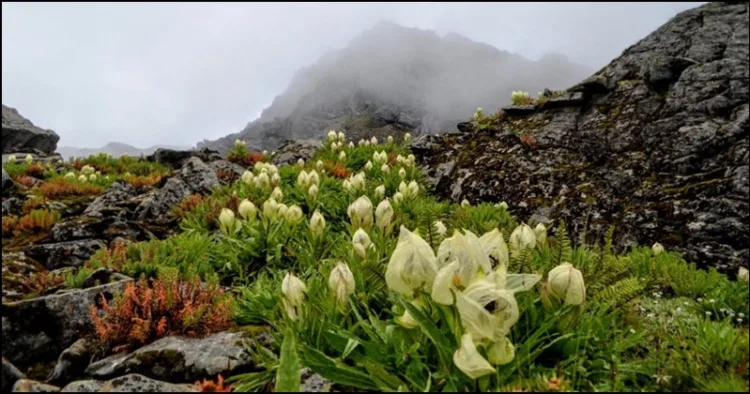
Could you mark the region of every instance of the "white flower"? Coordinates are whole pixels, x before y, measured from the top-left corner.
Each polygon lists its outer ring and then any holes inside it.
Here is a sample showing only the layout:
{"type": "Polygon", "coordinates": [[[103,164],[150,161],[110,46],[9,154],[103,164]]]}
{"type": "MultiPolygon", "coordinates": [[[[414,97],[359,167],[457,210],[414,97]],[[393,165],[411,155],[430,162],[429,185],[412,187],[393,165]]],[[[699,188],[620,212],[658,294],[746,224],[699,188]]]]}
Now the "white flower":
{"type": "Polygon", "coordinates": [[[268,156],[268,152],[267,150],[263,150],[262,153],[263,156],[268,156]]]}
{"type": "Polygon", "coordinates": [[[78,177],[78,181],[83,182],[85,182],[89,179],[86,177],[87,176],[82,174],[78,177]]]}
{"type": "Polygon", "coordinates": [[[370,142],[369,140],[365,140],[364,142],[364,146],[370,146],[370,142]]]}
{"type": "Polygon", "coordinates": [[[665,251],[664,247],[659,243],[658,242],[653,244],[652,249],[654,256],[658,256],[659,255],[665,251]]]}
{"type": "Polygon", "coordinates": [[[411,139],[411,135],[410,133],[406,133],[404,136],[404,141],[407,143],[409,143],[411,139]]]}
{"type": "Polygon", "coordinates": [[[341,305],[345,304],[350,295],[354,294],[355,288],[355,282],[353,274],[347,265],[340,261],[331,272],[328,283],[331,290],[337,303],[341,305]]]}
{"type": "Polygon", "coordinates": [[[346,160],[346,156],[347,157],[345,152],[343,151],[341,151],[339,155],[339,160],[343,161],[346,160]]]}
{"type": "Polygon", "coordinates": [[[337,135],[336,131],[332,130],[330,130],[327,135],[328,140],[331,141],[335,141],[337,137],[337,135]]]}
{"type": "Polygon", "coordinates": [[[300,207],[296,205],[291,205],[287,210],[285,217],[285,219],[291,223],[298,223],[302,220],[303,216],[303,213],[300,207]]]}
{"type": "Polygon", "coordinates": [[[506,210],[508,209],[508,204],[504,201],[503,201],[498,204],[498,207],[506,210]]]}
{"type": "Polygon", "coordinates": [[[377,145],[378,143],[378,139],[374,136],[370,139],[370,143],[373,145],[377,145]]]}
{"type": "MultiPolygon", "coordinates": [[[[411,315],[407,309],[403,315],[398,317],[394,318],[394,321],[401,326],[405,328],[410,329],[414,328],[418,326],[418,323],[411,315]]],[[[421,297],[410,302],[411,304],[419,309],[424,309],[426,305],[425,304],[421,297]]]]}
{"type": "Polygon", "coordinates": [[[738,273],[738,280],[740,281],[749,282],[750,280],[750,272],[747,268],[743,267],[740,267],[738,273]]]}
{"type": "Polygon", "coordinates": [[[400,178],[403,179],[405,179],[407,174],[404,168],[401,168],[398,173],[400,178]]]}
{"type": "Polygon", "coordinates": [[[363,259],[366,258],[366,251],[371,245],[371,241],[367,232],[360,227],[353,236],[352,241],[353,247],[356,253],[362,257],[363,259]]]}
{"type": "Polygon", "coordinates": [[[89,177],[89,181],[95,181],[97,179],[97,175],[95,174],[91,174],[89,177]]]}
{"type": "Polygon", "coordinates": [[[275,187],[272,192],[270,196],[270,197],[278,202],[280,202],[284,199],[283,198],[284,195],[282,191],[279,187],[275,187]]]}
{"type": "Polygon", "coordinates": [[[271,178],[270,180],[273,185],[277,185],[278,184],[280,180],[280,176],[277,171],[271,176],[271,178]]]}
{"type": "Polygon", "coordinates": [[[322,171],[324,166],[324,163],[320,160],[319,159],[316,163],[316,167],[318,171],[322,171]]]}
{"type": "Polygon", "coordinates": [[[262,188],[264,189],[269,187],[271,182],[269,177],[267,173],[266,172],[262,172],[257,176],[255,177],[253,181],[257,187],[262,188]]]}
{"type": "Polygon", "coordinates": [[[317,185],[314,184],[310,186],[308,190],[308,194],[312,199],[316,199],[319,191],[317,185]]]}
{"type": "Polygon", "coordinates": [[[242,141],[238,139],[236,139],[234,143],[235,147],[242,147],[246,146],[246,142],[242,141]]]}
{"type": "Polygon", "coordinates": [[[387,155],[384,150],[379,152],[377,152],[373,153],[373,161],[378,164],[384,163],[388,160],[387,155]]]}
{"type": "Polygon", "coordinates": [[[351,185],[354,190],[364,190],[365,186],[365,176],[363,172],[360,172],[350,177],[350,181],[351,185]]]}
{"type": "Polygon", "coordinates": [[[381,171],[384,173],[388,173],[390,172],[390,168],[387,164],[383,164],[381,167],[381,171]]]}
{"type": "Polygon", "coordinates": [[[378,205],[376,209],[375,214],[376,225],[381,231],[386,232],[390,225],[394,214],[394,210],[390,203],[387,199],[383,199],[378,205]]]}
{"type": "Polygon", "coordinates": [[[235,215],[233,211],[227,208],[223,208],[219,216],[219,221],[221,230],[227,235],[231,234],[234,228],[235,220],[235,215]]]}
{"type": "Polygon", "coordinates": [[[538,223],[534,230],[533,230],[536,238],[536,242],[541,245],[546,245],[547,229],[542,223],[538,223]]]}
{"type": "Polygon", "coordinates": [[[251,171],[247,170],[245,171],[244,171],[241,177],[241,179],[244,183],[248,185],[252,185],[254,182],[254,175],[251,171]]]}
{"type": "Polygon", "coordinates": [[[564,305],[582,305],[585,299],[586,292],[584,280],[581,272],[570,264],[566,262],[551,270],[548,275],[548,280],[546,287],[551,296],[559,300],[564,302],[564,305]]]}
{"type": "Polygon", "coordinates": [[[17,159],[15,155],[9,155],[7,159],[7,162],[13,164],[15,164],[17,161],[17,159]]]}
{"type": "Polygon", "coordinates": [[[314,235],[318,236],[322,235],[326,225],[325,220],[323,216],[320,212],[316,210],[313,214],[310,219],[309,226],[311,230],[314,235]]]}
{"type": "Polygon", "coordinates": [[[31,154],[27,154],[25,158],[25,161],[27,164],[31,164],[33,161],[33,156],[31,154]]]}
{"type": "Polygon", "coordinates": [[[348,215],[354,228],[362,228],[369,229],[373,221],[373,208],[371,202],[367,196],[361,196],[350,205],[347,210],[348,215]]]}
{"type": "Polygon", "coordinates": [[[291,273],[287,273],[282,282],[283,303],[288,316],[293,320],[296,320],[299,316],[298,309],[304,304],[307,291],[307,287],[301,280],[291,273]]]}
{"type": "Polygon", "coordinates": [[[387,138],[387,142],[390,144],[393,143],[393,137],[389,135],[387,138]]]}
{"type": "Polygon", "coordinates": [[[254,220],[257,214],[257,210],[254,204],[247,199],[241,201],[238,207],[238,212],[243,219],[248,220],[254,220]]]}
{"type": "Polygon", "coordinates": [[[75,176],[74,172],[71,171],[71,172],[66,173],[64,177],[65,178],[74,178],[75,176]]]}
{"type": "Polygon", "coordinates": [[[346,140],[345,135],[343,132],[339,131],[338,133],[338,137],[339,141],[344,142],[346,140]]]}
{"type": "Polygon", "coordinates": [[[281,203],[278,203],[277,208],[276,218],[281,219],[286,219],[289,207],[285,204],[281,203]]]}
{"type": "Polygon", "coordinates": [[[480,268],[485,276],[490,273],[492,269],[488,255],[476,235],[465,229],[465,234],[455,231],[453,236],[444,240],[439,246],[437,256],[438,272],[432,288],[432,298],[438,303],[449,305],[453,304],[453,293],[468,286],[475,280],[480,268]]]}
{"type": "Polygon", "coordinates": [[[444,225],[442,221],[435,221],[433,224],[434,227],[436,232],[439,236],[443,236],[446,234],[447,230],[446,226],[444,225]]]}
{"type": "Polygon", "coordinates": [[[319,185],[320,181],[320,178],[318,172],[315,170],[311,170],[308,174],[308,179],[310,184],[312,184],[319,185]]]}
{"type": "Polygon", "coordinates": [[[514,359],[515,355],[515,349],[513,345],[507,337],[503,336],[500,340],[494,342],[488,350],[488,360],[491,364],[498,365],[504,365],[510,363],[514,359]]]}
{"type": "Polygon", "coordinates": [[[435,255],[429,244],[416,234],[401,226],[398,243],[390,258],[385,275],[386,282],[389,288],[404,296],[411,297],[417,288],[431,289],[437,272],[437,264],[435,255]]]}
{"type": "Polygon", "coordinates": [[[396,192],[393,196],[393,201],[396,203],[398,203],[402,201],[404,197],[402,193],[400,192],[396,192]]]}
{"type": "Polygon", "coordinates": [[[413,154],[409,154],[405,162],[411,166],[414,166],[415,162],[415,157],[413,154]]]}
{"type": "Polygon", "coordinates": [[[301,158],[299,158],[297,162],[297,166],[298,165],[302,167],[305,165],[305,160],[301,158]]]}
{"type": "Polygon", "coordinates": [[[310,182],[310,180],[307,172],[303,170],[298,174],[297,180],[297,184],[302,190],[309,188],[310,182]]]}
{"type": "Polygon", "coordinates": [[[333,152],[334,152],[338,151],[339,147],[338,143],[334,142],[331,143],[331,148],[333,152]]]}
{"type": "Polygon", "coordinates": [[[532,229],[526,224],[522,224],[515,229],[510,235],[509,240],[514,249],[519,250],[525,248],[533,249],[536,244],[536,237],[532,229]]]}
{"type": "Polygon", "coordinates": [[[268,198],[263,204],[263,216],[271,220],[276,219],[279,208],[279,204],[272,198],[268,198]]]}
{"type": "Polygon", "coordinates": [[[379,185],[381,186],[376,187],[374,192],[377,198],[382,199],[385,195],[385,186],[383,185],[379,185]]]}
{"type": "Polygon", "coordinates": [[[364,167],[367,171],[371,170],[373,166],[373,164],[372,162],[368,160],[364,167]]]}
{"type": "Polygon", "coordinates": [[[345,190],[350,191],[354,190],[351,184],[350,180],[346,179],[342,182],[342,186],[345,190]]]}
{"type": "Polygon", "coordinates": [[[486,253],[498,266],[507,268],[510,262],[509,259],[509,250],[501,232],[496,228],[491,231],[486,233],[479,238],[479,240],[486,253]]]}
{"type": "Polygon", "coordinates": [[[355,148],[355,147],[354,143],[350,141],[348,144],[349,149],[351,149],[355,148]]]}
{"type": "Polygon", "coordinates": [[[705,312],[705,313],[707,316],[711,316],[712,314],[712,312],[708,311],[705,312]]]}
{"type": "Polygon", "coordinates": [[[491,374],[496,372],[495,368],[478,352],[470,334],[463,334],[461,341],[461,347],[453,354],[453,362],[461,371],[472,379],[477,379],[483,376],[491,374]]]}
{"type": "Polygon", "coordinates": [[[469,207],[471,205],[469,201],[467,199],[463,199],[461,202],[461,207],[469,207]]]}
{"type": "MultiPolygon", "coordinates": [[[[89,175],[95,173],[95,168],[89,165],[84,165],[81,169],[81,173],[88,176],[89,175]]],[[[29,157],[28,155],[27,158],[29,157]]]]}

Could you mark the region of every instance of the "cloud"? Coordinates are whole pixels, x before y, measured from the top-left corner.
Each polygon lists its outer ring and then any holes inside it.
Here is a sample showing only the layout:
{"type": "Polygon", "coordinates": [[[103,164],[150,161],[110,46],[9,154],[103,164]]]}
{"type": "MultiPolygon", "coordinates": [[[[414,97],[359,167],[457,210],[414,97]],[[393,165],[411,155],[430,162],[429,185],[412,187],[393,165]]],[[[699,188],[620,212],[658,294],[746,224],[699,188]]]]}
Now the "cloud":
{"type": "Polygon", "coordinates": [[[205,138],[214,139],[241,129],[287,87],[295,70],[315,62],[328,51],[343,47],[351,39],[383,18],[405,26],[436,30],[440,33],[454,32],[534,60],[549,52],[562,53],[577,62],[599,68],[680,11],[698,5],[692,3],[182,3],[2,3],[2,101],[42,127],[55,129],[61,137],[60,144],[93,148],[114,140],[142,147],[158,144],[192,144],[205,138]]]}

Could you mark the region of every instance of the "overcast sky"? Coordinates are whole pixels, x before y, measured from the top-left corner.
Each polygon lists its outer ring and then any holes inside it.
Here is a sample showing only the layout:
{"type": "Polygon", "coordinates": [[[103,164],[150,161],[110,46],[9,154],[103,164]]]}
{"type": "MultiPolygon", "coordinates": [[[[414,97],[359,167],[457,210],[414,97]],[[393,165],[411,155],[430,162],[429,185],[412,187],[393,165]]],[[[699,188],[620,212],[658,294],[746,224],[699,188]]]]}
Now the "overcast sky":
{"type": "Polygon", "coordinates": [[[452,31],[535,60],[548,51],[565,54],[572,60],[598,69],[676,14],[701,3],[229,3],[2,3],[2,103],[14,108],[37,125],[55,130],[61,137],[59,145],[98,147],[115,140],[143,148],[156,144],[193,145],[204,138],[214,139],[240,130],[285,89],[296,69],[314,62],[329,50],[344,47],[349,40],[382,18],[406,26],[435,30],[442,34],[452,31]]]}

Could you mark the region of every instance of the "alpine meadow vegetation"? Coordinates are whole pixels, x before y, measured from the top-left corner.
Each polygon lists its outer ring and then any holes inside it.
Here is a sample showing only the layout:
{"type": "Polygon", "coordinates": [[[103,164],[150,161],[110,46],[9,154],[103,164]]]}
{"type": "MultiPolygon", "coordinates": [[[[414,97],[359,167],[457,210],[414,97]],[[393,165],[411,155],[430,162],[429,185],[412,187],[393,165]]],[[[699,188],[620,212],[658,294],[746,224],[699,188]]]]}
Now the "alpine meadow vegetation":
{"type": "MultiPolygon", "coordinates": [[[[281,167],[272,164],[273,154],[249,152],[239,140],[227,159],[246,168],[242,175],[207,194],[190,194],[170,212],[181,231],[162,240],[118,244],[100,249],[87,261],[61,279],[43,274],[26,284],[36,293],[50,286],[80,287],[89,273],[104,268],[138,279],[109,301],[102,297],[103,311],[91,308],[92,333],[103,352],[141,346],[168,335],[204,336],[230,328],[266,333],[273,339],[263,346],[247,341],[256,368],[251,371],[196,383],[204,391],[299,391],[302,368],[309,368],[344,391],[748,391],[750,293],[746,270],[735,280],[711,269],[701,270],[659,244],[621,249],[613,246],[613,227],[602,245],[573,245],[564,223],[554,223],[555,231],[512,215],[513,206],[506,203],[447,202],[432,197],[414,155],[407,149],[410,137],[347,141],[344,133],[332,131],[314,157],[281,167]]],[[[114,181],[126,181],[137,187],[153,187],[170,174],[164,167],[130,158],[100,156],[76,160],[65,170],[42,169],[44,184],[27,189],[39,198],[22,217],[3,217],[3,239],[47,230],[61,218],[42,206],[47,199],[99,196],[114,181]]],[[[26,161],[4,165],[11,177],[40,172],[26,161]]],[[[479,108],[473,118],[480,126],[488,121],[479,108]]],[[[526,103],[529,95],[517,93],[513,100],[526,103]]]]}

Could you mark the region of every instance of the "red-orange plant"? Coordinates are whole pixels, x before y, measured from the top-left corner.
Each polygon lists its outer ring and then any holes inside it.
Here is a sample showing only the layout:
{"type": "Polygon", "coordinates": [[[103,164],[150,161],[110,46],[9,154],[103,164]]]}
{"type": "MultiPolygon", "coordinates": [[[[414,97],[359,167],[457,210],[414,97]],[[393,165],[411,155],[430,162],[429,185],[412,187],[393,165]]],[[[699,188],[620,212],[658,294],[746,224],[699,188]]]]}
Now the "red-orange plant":
{"type": "Polygon", "coordinates": [[[150,173],[149,175],[143,176],[128,175],[124,177],[124,180],[132,185],[136,189],[142,189],[146,187],[151,187],[158,183],[162,180],[162,175],[157,173],[150,173]]]}
{"type": "Polygon", "coordinates": [[[51,199],[69,196],[94,196],[102,194],[105,190],[101,187],[87,182],[68,181],[63,178],[55,178],[41,184],[38,188],[40,193],[44,196],[51,199]]]}
{"type": "Polygon", "coordinates": [[[127,261],[127,244],[124,242],[116,242],[113,246],[97,250],[85,264],[86,267],[95,269],[102,268],[107,268],[119,272],[126,263],[127,261]]]}
{"type": "Polygon", "coordinates": [[[43,166],[39,164],[31,164],[24,169],[24,174],[28,176],[34,177],[38,177],[42,176],[45,170],[43,166]]]}
{"type": "Polygon", "coordinates": [[[31,212],[33,210],[38,209],[43,206],[47,203],[47,199],[45,198],[28,198],[24,203],[22,208],[24,213],[27,214],[31,212]]]}
{"type": "Polygon", "coordinates": [[[16,176],[14,179],[16,182],[28,188],[29,188],[33,187],[36,183],[37,181],[33,178],[29,176],[23,175],[19,176],[16,176]]]}
{"type": "Polygon", "coordinates": [[[346,178],[351,175],[351,171],[346,168],[342,163],[338,162],[334,164],[332,161],[329,160],[324,163],[324,167],[328,173],[335,177],[340,178],[346,178]]]}
{"type": "Polygon", "coordinates": [[[216,173],[217,177],[221,182],[226,183],[231,183],[239,179],[239,175],[235,172],[231,170],[222,168],[216,170],[216,173]]]}
{"type": "Polygon", "coordinates": [[[4,236],[12,234],[16,236],[24,234],[34,234],[43,233],[49,231],[53,225],[59,221],[61,217],[60,213],[56,211],[50,211],[46,209],[36,209],[19,218],[13,215],[2,218],[2,231],[4,236]]]}
{"type": "Polygon", "coordinates": [[[61,275],[54,275],[47,271],[41,271],[34,274],[28,278],[24,280],[23,285],[27,288],[29,292],[34,293],[41,293],[47,289],[52,287],[61,285],[64,281],[64,277],[61,275]]]}
{"type": "Polygon", "coordinates": [[[520,137],[520,142],[523,144],[528,146],[532,148],[535,148],[537,143],[536,139],[532,136],[528,135],[525,135],[520,137]]]}
{"type": "Polygon", "coordinates": [[[261,152],[247,152],[239,153],[234,151],[230,151],[227,157],[227,160],[233,163],[248,167],[253,165],[257,162],[263,160],[264,156],[261,152]]]}
{"type": "Polygon", "coordinates": [[[232,390],[231,385],[224,385],[224,380],[221,374],[219,374],[216,382],[212,380],[203,379],[203,381],[195,381],[195,387],[198,392],[231,392],[232,390]]]}
{"type": "Polygon", "coordinates": [[[2,216],[2,236],[5,237],[11,236],[18,222],[18,216],[14,215],[7,216],[2,216]]]}
{"type": "Polygon", "coordinates": [[[174,213],[178,218],[183,219],[189,213],[195,210],[204,203],[203,195],[199,194],[191,194],[180,201],[175,208],[174,213]]]}
{"type": "Polygon", "coordinates": [[[231,316],[231,298],[215,283],[203,284],[198,276],[192,280],[162,279],[141,279],[136,283],[127,283],[122,293],[110,305],[101,294],[102,308],[101,314],[94,305],[90,306],[90,314],[97,339],[107,347],[116,350],[126,348],[132,345],[143,345],[165,336],[178,335],[201,337],[229,328],[231,316]]]}

